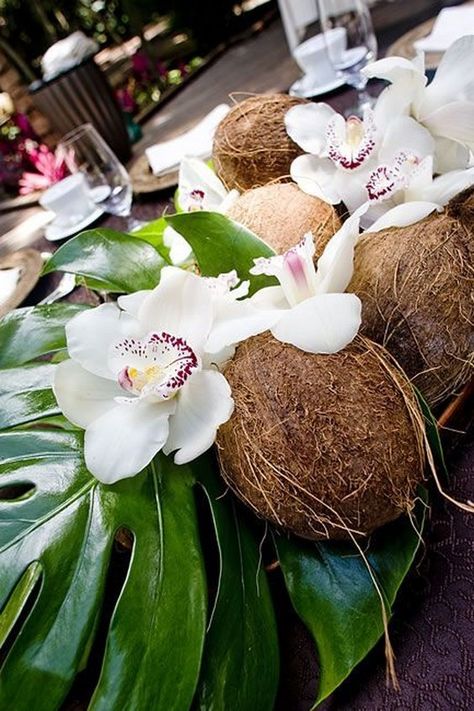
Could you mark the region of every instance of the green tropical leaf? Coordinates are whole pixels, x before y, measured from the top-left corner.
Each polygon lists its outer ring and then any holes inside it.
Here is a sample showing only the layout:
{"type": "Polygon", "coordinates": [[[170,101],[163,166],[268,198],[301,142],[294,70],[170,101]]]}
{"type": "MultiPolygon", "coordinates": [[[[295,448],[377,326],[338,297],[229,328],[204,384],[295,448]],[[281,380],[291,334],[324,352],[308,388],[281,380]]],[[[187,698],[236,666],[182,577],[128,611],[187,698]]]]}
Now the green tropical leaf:
{"type": "Polygon", "coordinates": [[[278,641],[274,613],[266,576],[262,568],[258,546],[250,529],[231,495],[224,496],[225,488],[222,481],[217,477],[207,457],[207,468],[200,462],[196,476],[206,494],[211,510],[219,554],[220,570],[217,592],[209,629],[207,634],[198,693],[197,706],[202,711],[220,711],[224,709],[234,709],[238,711],[269,711],[273,709],[278,684],[279,672],[278,641]]]}
{"type": "Polygon", "coordinates": [[[274,255],[274,251],[254,234],[245,227],[225,216],[215,212],[196,211],[188,213],[183,213],[165,217],[166,221],[190,243],[201,271],[206,276],[215,276],[235,269],[241,279],[250,281],[250,294],[263,287],[278,284],[275,278],[262,275],[254,276],[249,271],[253,266],[253,259],[260,257],[269,257],[274,255]]]}
{"type": "Polygon", "coordinates": [[[86,307],[82,305],[61,303],[55,304],[17,309],[0,319],[0,368],[16,367],[46,354],[62,350],[66,345],[64,329],[66,322],[86,307]]]}
{"type": "Polygon", "coordinates": [[[160,708],[179,711],[190,707],[197,683],[205,631],[206,609],[206,589],[193,492],[194,481],[190,468],[177,466],[160,457],[139,476],[105,487],[87,473],[82,459],[82,434],[55,431],[17,431],[0,433],[0,492],[6,496],[0,503],[0,637],[10,637],[33,590],[36,596],[32,610],[16,633],[3,666],[0,693],[0,708],[13,708],[17,711],[49,711],[61,705],[77,674],[87,663],[101,614],[112,547],[118,529],[128,529],[133,541],[129,567],[109,623],[100,676],[88,709],[95,711],[160,708]],[[29,489],[18,498],[7,497],[20,486],[29,489]]]}
{"type": "Polygon", "coordinates": [[[139,229],[133,232],[132,236],[136,237],[149,243],[156,249],[167,263],[171,264],[169,253],[169,248],[164,243],[163,239],[164,231],[167,227],[167,223],[164,217],[159,217],[161,218],[148,223],[139,229]]]}
{"type": "Polygon", "coordinates": [[[56,270],[70,272],[93,280],[95,288],[116,292],[130,292],[154,288],[159,281],[161,269],[165,262],[156,249],[142,239],[105,228],[100,228],[83,232],[60,247],[52,256],[44,266],[43,273],[46,274],[56,270]]]}
{"type": "Polygon", "coordinates": [[[436,469],[440,471],[447,481],[449,477],[439,430],[437,421],[428,404],[418,389],[414,388],[415,393],[424,419],[426,435],[427,441],[431,451],[436,469]]]}
{"type": "Polygon", "coordinates": [[[55,366],[47,362],[15,368],[0,370],[0,429],[3,429],[58,414],[59,410],[51,388],[54,374],[55,366]]]}
{"type": "MultiPolygon", "coordinates": [[[[310,631],[316,643],[320,664],[320,684],[315,706],[330,695],[368,653],[384,633],[381,603],[366,563],[354,545],[325,542],[306,542],[282,536],[274,537],[287,589],[294,608],[310,631]]],[[[424,503],[420,502],[418,516],[412,520],[404,517],[382,528],[372,537],[369,548],[363,552],[385,598],[386,606],[390,611],[398,591],[412,564],[420,543],[423,521],[424,503]]]]}

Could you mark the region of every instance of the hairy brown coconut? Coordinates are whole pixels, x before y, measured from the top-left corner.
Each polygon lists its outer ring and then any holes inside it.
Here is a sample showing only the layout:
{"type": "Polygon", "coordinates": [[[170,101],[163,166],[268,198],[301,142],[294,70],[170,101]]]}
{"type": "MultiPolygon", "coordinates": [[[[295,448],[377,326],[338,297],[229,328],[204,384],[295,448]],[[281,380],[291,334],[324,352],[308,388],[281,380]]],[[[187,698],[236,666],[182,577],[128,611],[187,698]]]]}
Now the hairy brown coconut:
{"type": "Polygon", "coordinates": [[[341,222],[334,208],[318,198],[305,193],[292,183],[274,183],[246,191],[235,201],[226,214],[252,231],[278,253],[283,253],[298,243],[306,232],[313,232],[316,249],[316,257],[319,257],[328,241],[341,226],[341,222]]]}
{"type": "Polygon", "coordinates": [[[234,188],[243,191],[285,177],[289,177],[290,167],[294,158],[303,153],[302,149],[290,139],[285,129],[284,117],[287,111],[293,106],[307,102],[303,99],[277,94],[252,96],[235,105],[218,126],[214,137],[213,152],[213,161],[217,174],[229,190],[234,188]]]}
{"type": "Polygon", "coordinates": [[[388,349],[422,393],[430,405],[434,406],[456,392],[474,374],[474,191],[469,191],[457,197],[441,215],[436,213],[413,225],[403,228],[392,228],[363,236],[355,250],[355,272],[348,290],[358,294],[363,304],[363,319],[362,332],[388,349]]]}
{"type": "Polygon", "coordinates": [[[231,419],[219,429],[217,441],[222,475],[237,495],[260,515],[298,535],[309,539],[344,538],[365,534],[411,510],[414,504],[416,486],[423,477],[424,453],[422,419],[411,388],[405,376],[390,360],[383,348],[360,337],[339,353],[330,355],[313,355],[279,342],[267,333],[250,339],[239,347],[226,372],[235,399],[235,410],[231,419]]]}

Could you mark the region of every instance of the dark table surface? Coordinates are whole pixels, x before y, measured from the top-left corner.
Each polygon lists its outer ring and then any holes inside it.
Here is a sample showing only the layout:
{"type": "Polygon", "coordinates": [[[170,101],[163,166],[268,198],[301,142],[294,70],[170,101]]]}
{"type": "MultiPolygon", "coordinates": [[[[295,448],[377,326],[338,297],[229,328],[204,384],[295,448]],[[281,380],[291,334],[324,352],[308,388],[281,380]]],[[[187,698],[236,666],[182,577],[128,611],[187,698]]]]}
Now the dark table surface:
{"type": "MultiPolygon", "coordinates": [[[[474,583],[474,518],[447,503],[433,489],[429,516],[424,537],[424,548],[401,590],[390,627],[401,691],[397,692],[386,687],[383,644],[378,646],[333,696],[320,707],[323,711],[427,711],[470,710],[474,704],[474,609],[472,592],[474,583]]],[[[283,600],[284,615],[279,613],[282,655],[281,686],[277,706],[278,711],[308,711],[315,697],[318,673],[314,646],[308,634],[292,611],[288,601],[283,600]]],[[[222,88],[210,90],[211,74],[205,73],[151,120],[149,129],[135,151],[138,156],[145,146],[174,134],[190,123],[190,115],[195,121],[221,99],[222,88]],[[207,101],[202,102],[202,91],[211,93],[207,101]]],[[[268,79],[255,80],[255,72],[247,77],[247,91],[283,90],[300,75],[282,45],[281,26],[277,23],[262,34],[264,72],[268,79]],[[271,73],[265,59],[271,48],[273,52],[271,63],[280,67],[279,81],[272,87],[271,73]]],[[[474,449],[474,426],[462,422],[462,435],[449,436],[448,464],[451,476],[449,490],[462,500],[473,499],[474,449]]],[[[172,190],[134,201],[133,216],[145,221],[154,219],[171,206],[172,190]]],[[[8,239],[8,249],[27,244],[43,251],[52,251],[57,245],[48,242],[36,231],[26,240],[17,214],[20,231],[8,239]]],[[[247,56],[247,75],[258,40],[251,39],[247,55],[242,47],[235,48],[209,70],[216,76],[225,76],[226,68],[222,63],[235,64],[236,56],[247,56]]],[[[52,290],[59,277],[54,275],[40,281],[25,303],[35,303],[52,290]]],[[[336,109],[343,109],[355,100],[353,94],[346,90],[326,98],[336,109]]],[[[99,224],[121,230],[124,225],[120,218],[107,216],[99,224]]],[[[24,218],[35,214],[35,208],[23,212],[24,218]]],[[[83,300],[84,294],[78,291],[73,300],[83,300]]],[[[6,223],[0,222],[0,235],[5,232],[6,223]]]]}

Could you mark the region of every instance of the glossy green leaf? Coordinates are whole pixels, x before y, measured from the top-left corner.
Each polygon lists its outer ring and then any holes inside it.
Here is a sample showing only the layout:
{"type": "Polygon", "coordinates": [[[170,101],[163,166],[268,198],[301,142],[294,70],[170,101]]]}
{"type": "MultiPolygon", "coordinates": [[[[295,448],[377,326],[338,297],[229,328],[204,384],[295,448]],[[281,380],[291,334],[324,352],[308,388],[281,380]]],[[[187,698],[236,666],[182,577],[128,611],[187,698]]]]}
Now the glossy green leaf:
{"type": "Polygon", "coordinates": [[[279,672],[278,640],[274,613],[266,576],[261,565],[258,543],[231,496],[224,496],[225,488],[222,482],[213,471],[210,464],[205,469],[201,458],[196,476],[207,496],[211,510],[219,552],[220,570],[218,589],[206,640],[196,707],[204,711],[220,711],[224,709],[234,709],[238,711],[269,711],[273,709],[278,684],[279,672]]]}
{"type": "Polygon", "coordinates": [[[194,502],[192,474],[187,467],[177,467],[166,459],[158,459],[140,475],[109,487],[99,484],[85,469],[82,456],[82,435],[78,433],[33,430],[0,433],[0,493],[22,485],[33,487],[25,497],[0,500],[0,631],[10,632],[32,588],[32,581],[25,582],[25,574],[35,562],[41,567],[41,581],[33,608],[16,637],[4,663],[0,691],[0,707],[24,711],[49,711],[60,707],[76,675],[87,661],[104,603],[104,590],[114,537],[119,528],[129,529],[133,540],[129,568],[109,624],[101,672],[89,709],[109,711],[158,708],[178,711],[189,708],[197,683],[205,631],[207,597],[194,502]]]}
{"type": "Polygon", "coordinates": [[[169,255],[169,249],[164,243],[163,238],[167,223],[164,217],[159,217],[161,218],[148,223],[139,229],[133,232],[133,236],[145,241],[152,245],[160,254],[167,263],[171,263],[169,255]]]}
{"type": "Polygon", "coordinates": [[[215,276],[235,269],[242,280],[250,280],[250,294],[265,286],[274,285],[278,283],[273,277],[251,275],[249,271],[253,266],[253,259],[260,257],[269,257],[274,254],[273,250],[248,229],[225,216],[215,212],[196,211],[194,212],[177,214],[164,218],[171,225],[190,243],[201,271],[206,276],[215,276]]]}
{"type": "Polygon", "coordinates": [[[0,320],[0,368],[15,367],[46,354],[65,348],[66,344],[64,328],[67,321],[86,307],[82,305],[59,303],[55,304],[18,309],[9,313],[0,320]]]}
{"type": "MultiPolygon", "coordinates": [[[[364,560],[353,544],[341,544],[326,542],[306,542],[298,539],[275,535],[275,541],[287,589],[295,610],[309,629],[316,643],[320,664],[320,685],[315,706],[334,691],[373,647],[383,634],[383,624],[381,602],[364,560]]],[[[418,517],[412,521],[404,517],[382,528],[372,537],[369,548],[363,551],[386,599],[386,609],[390,610],[399,589],[412,564],[420,543],[424,506],[420,501],[418,517]]]]}
{"type": "Polygon", "coordinates": [[[165,262],[156,249],[147,242],[134,236],[103,228],[83,232],[60,247],[46,263],[42,273],[46,274],[56,270],[70,272],[94,280],[94,284],[105,290],[116,292],[130,292],[154,288],[159,281],[161,269],[165,262]]]}
{"type": "Polygon", "coordinates": [[[55,367],[47,362],[15,368],[0,370],[0,429],[11,427],[60,413],[51,389],[55,367]]]}
{"type": "Polygon", "coordinates": [[[447,481],[449,477],[439,430],[437,422],[428,404],[418,389],[414,388],[417,399],[424,419],[427,440],[431,451],[436,469],[442,473],[447,481]]]}

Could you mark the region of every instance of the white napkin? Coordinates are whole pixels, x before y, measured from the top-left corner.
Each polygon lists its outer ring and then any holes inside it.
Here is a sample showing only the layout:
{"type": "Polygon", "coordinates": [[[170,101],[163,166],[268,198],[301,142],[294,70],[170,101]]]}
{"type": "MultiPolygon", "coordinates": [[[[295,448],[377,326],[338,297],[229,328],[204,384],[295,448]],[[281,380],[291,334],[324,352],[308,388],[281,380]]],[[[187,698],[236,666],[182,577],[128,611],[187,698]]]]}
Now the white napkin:
{"type": "Polygon", "coordinates": [[[474,7],[456,7],[442,9],[436,20],[430,35],[414,42],[415,48],[427,52],[441,52],[447,50],[451,44],[461,37],[467,35],[474,34],[474,7]]]}
{"type": "Polygon", "coordinates": [[[5,269],[0,269],[0,305],[3,305],[8,300],[15,290],[20,276],[21,270],[20,266],[15,268],[5,269]]]}
{"type": "Polygon", "coordinates": [[[87,57],[98,52],[99,45],[80,31],[76,31],[64,39],[57,42],[50,47],[45,53],[41,62],[44,80],[50,80],[62,72],[67,70],[79,64],[87,57]]]}
{"type": "Polygon", "coordinates": [[[216,128],[231,108],[225,104],[221,104],[216,107],[191,129],[175,138],[150,147],[145,152],[152,171],[156,175],[168,172],[179,167],[182,159],[186,156],[204,159],[211,157],[213,139],[216,128]]]}

